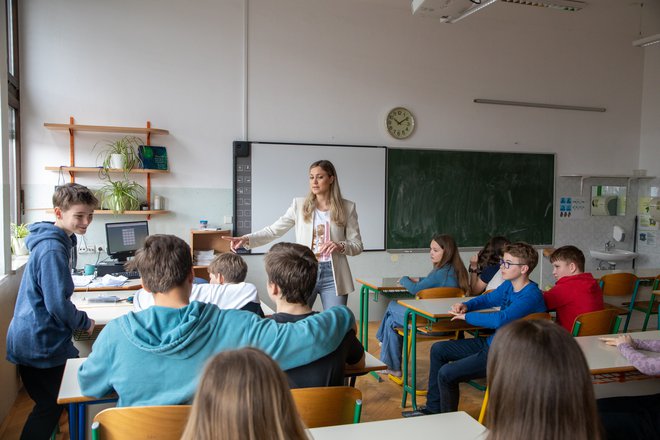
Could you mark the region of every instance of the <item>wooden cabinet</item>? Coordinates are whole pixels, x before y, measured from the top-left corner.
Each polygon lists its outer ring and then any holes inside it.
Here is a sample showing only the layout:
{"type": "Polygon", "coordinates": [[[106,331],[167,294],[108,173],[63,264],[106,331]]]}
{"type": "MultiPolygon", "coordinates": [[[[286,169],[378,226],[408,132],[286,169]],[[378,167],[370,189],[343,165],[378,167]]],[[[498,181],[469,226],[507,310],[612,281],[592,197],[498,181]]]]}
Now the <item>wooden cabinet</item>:
{"type": "Polygon", "coordinates": [[[193,268],[195,276],[209,280],[208,269],[207,271],[208,265],[198,265],[195,259],[195,251],[205,251],[212,250],[216,253],[230,252],[230,242],[221,237],[231,237],[231,230],[207,230],[191,229],[191,235],[190,244],[193,255],[193,268]]]}
{"type": "MultiPolygon", "coordinates": [[[[75,181],[76,173],[98,173],[101,167],[86,167],[76,166],[75,161],[75,132],[87,132],[146,135],[146,145],[151,145],[151,135],[169,135],[168,130],[151,127],[151,122],[147,120],[146,127],[132,127],[112,126],[86,125],[76,124],[71,116],[69,124],[53,123],[43,123],[48,130],[68,131],[69,135],[70,152],[69,166],[48,166],[44,169],[51,171],[66,172],[69,174],[71,183],[75,181]]],[[[151,175],[169,173],[169,170],[142,169],[132,169],[130,174],[141,174],[146,175],[146,184],[145,191],[147,204],[151,208],[151,175]]],[[[123,214],[115,214],[116,215],[144,215],[163,214],[169,212],[165,210],[145,210],[143,211],[124,211],[123,214]]],[[[112,210],[95,210],[94,214],[114,214],[112,210]]],[[[123,170],[107,170],[112,173],[123,173],[123,170]]]]}

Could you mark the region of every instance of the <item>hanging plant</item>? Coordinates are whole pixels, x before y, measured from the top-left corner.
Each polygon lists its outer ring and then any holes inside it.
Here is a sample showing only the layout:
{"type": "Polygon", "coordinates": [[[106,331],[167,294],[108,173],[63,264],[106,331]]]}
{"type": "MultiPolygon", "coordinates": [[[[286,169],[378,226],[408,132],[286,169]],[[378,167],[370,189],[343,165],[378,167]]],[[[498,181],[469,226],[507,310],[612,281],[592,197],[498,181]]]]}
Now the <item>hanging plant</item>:
{"type": "Polygon", "coordinates": [[[97,158],[97,162],[101,160],[101,173],[102,177],[109,178],[109,170],[122,170],[126,179],[131,170],[142,167],[142,163],[138,154],[138,146],[145,144],[139,137],[133,136],[125,136],[121,138],[113,141],[105,143],[106,149],[100,152],[97,158]]]}
{"type": "Polygon", "coordinates": [[[109,179],[107,183],[95,192],[100,201],[102,208],[110,210],[117,215],[126,211],[132,211],[139,210],[141,196],[145,194],[144,187],[133,181],[125,180],[113,181],[109,179]]]}

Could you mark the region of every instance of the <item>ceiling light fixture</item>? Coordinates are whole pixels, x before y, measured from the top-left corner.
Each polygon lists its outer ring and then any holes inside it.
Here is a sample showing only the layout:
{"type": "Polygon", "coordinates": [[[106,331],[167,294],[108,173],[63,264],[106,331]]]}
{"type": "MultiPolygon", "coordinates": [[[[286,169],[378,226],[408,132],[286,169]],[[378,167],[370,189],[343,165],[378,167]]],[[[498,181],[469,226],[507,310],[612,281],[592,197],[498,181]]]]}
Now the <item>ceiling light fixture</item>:
{"type": "Polygon", "coordinates": [[[484,8],[496,2],[498,0],[481,0],[480,3],[473,2],[474,4],[468,9],[464,11],[458,15],[447,19],[441,19],[440,21],[444,23],[455,23],[484,8]]]}
{"type": "Polygon", "coordinates": [[[638,47],[645,47],[659,43],[660,43],[660,34],[656,34],[647,37],[636,40],[632,42],[632,45],[638,47]]]}

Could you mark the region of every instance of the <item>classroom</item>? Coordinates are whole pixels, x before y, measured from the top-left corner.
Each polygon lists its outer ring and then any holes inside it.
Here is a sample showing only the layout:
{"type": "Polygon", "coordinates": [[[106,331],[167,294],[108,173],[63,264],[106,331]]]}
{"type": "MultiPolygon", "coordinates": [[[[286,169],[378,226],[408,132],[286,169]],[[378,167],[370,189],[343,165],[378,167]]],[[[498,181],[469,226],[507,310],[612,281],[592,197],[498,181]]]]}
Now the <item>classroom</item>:
{"type": "MultiPolygon", "coordinates": [[[[0,287],[0,422],[7,416],[20,387],[14,365],[5,360],[7,334],[23,269],[12,270],[8,222],[29,223],[50,219],[52,188],[70,180],[69,174],[45,169],[70,165],[70,139],[75,138],[75,164],[95,166],[100,146],[114,134],[48,129],[45,123],[135,127],[151,126],[168,130],[169,134],[151,136],[151,144],[166,146],[170,172],[150,177],[150,198],[158,197],[166,213],[150,216],[149,234],[172,234],[187,240],[203,218],[210,228],[232,229],[234,225],[234,141],[494,152],[555,154],[555,168],[552,242],[547,247],[573,244],[587,254],[587,271],[595,271],[601,263],[587,252],[613,242],[613,227],[621,227],[626,237],[615,248],[638,252],[636,260],[617,262],[616,269],[660,267],[660,230],[649,214],[660,202],[660,44],[641,46],[632,42],[660,33],[660,3],[656,1],[585,0],[575,12],[528,5],[526,1],[500,0],[452,24],[413,12],[410,0],[115,0],[111,2],[75,0],[8,0],[17,10],[20,112],[14,132],[20,135],[18,180],[9,185],[9,161],[3,152],[3,278],[0,287]],[[386,122],[389,110],[403,106],[415,116],[414,132],[402,140],[389,135],[386,122]],[[608,188],[618,188],[620,211],[615,215],[591,215],[589,208],[594,198],[607,194],[608,188]],[[8,187],[20,188],[21,210],[12,207],[8,187]],[[488,104],[477,100],[524,103],[532,106],[488,104]]],[[[396,253],[382,248],[348,258],[353,276],[376,278],[428,273],[428,252],[396,253]]],[[[97,215],[84,238],[90,249],[105,245],[105,222],[145,220],[145,215],[97,215]]],[[[245,255],[249,268],[247,280],[261,289],[267,283],[262,254],[245,255]]],[[[551,265],[539,249],[539,265],[531,277],[541,286],[554,283],[551,265]]],[[[76,182],[98,189],[98,175],[79,173],[76,182]]],[[[372,303],[368,320],[381,320],[387,303],[372,303]]],[[[302,169],[298,194],[287,194],[288,199],[305,196],[308,169],[302,169]]],[[[78,268],[99,260],[96,251],[78,255],[78,268]]],[[[360,307],[358,291],[349,294],[348,305],[356,316],[360,307]]],[[[7,121],[7,92],[1,93],[3,121],[7,121]]],[[[461,258],[467,263],[475,248],[461,248],[461,258]]],[[[273,221],[285,211],[272,212],[273,221]]],[[[145,186],[144,175],[134,179],[145,186]]]]}

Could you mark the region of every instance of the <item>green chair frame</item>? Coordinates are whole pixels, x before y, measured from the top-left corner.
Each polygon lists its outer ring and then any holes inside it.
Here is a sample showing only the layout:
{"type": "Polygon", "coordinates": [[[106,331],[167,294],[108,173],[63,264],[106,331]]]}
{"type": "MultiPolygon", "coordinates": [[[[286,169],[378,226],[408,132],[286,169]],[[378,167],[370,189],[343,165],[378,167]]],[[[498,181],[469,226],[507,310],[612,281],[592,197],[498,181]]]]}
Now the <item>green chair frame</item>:
{"type": "MultiPolygon", "coordinates": [[[[615,334],[619,332],[620,325],[622,320],[620,315],[617,315],[613,323],[609,333],[611,334],[615,334]]],[[[572,330],[572,336],[575,337],[579,336],[580,329],[582,325],[582,324],[579,320],[579,316],[575,321],[572,330]]]]}
{"type": "Polygon", "coordinates": [[[657,302],[660,292],[657,292],[660,285],[660,275],[653,280],[651,297],[649,301],[644,301],[636,302],[636,300],[638,289],[636,288],[631,299],[629,306],[629,315],[624,326],[624,332],[626,332],[628,328],[628,324],[633,310],[636,310],[645,313],[645,319],[642,327],[642,331],[646,331],[650,317],[650,316],[654,314],[658,316],[658,324],[657,328],[660,329],[660,315],[658,315],[658,302],[657,302]]]}
{"type": "MultiPolygon", "coordinates": [[[[646,280],[642,279],[636,279],[633,289],[631,299],[625,314],[626,317],[626,322],[625,320],[623,331],[626,333],[628,328],[634,307],[635,300],[639,290],[640,285],[646,280]]],[[[604,279],[599,280],[599,285],[601,289],[604,289],[604,279]]],[[[611,308],[620,309],[618,306],[609,305],[611,308]]],[[[621,315],[624,314],[622,311],[621,315]]],[[[618,333],[618,327],[617,330],[618,333]]]]}

